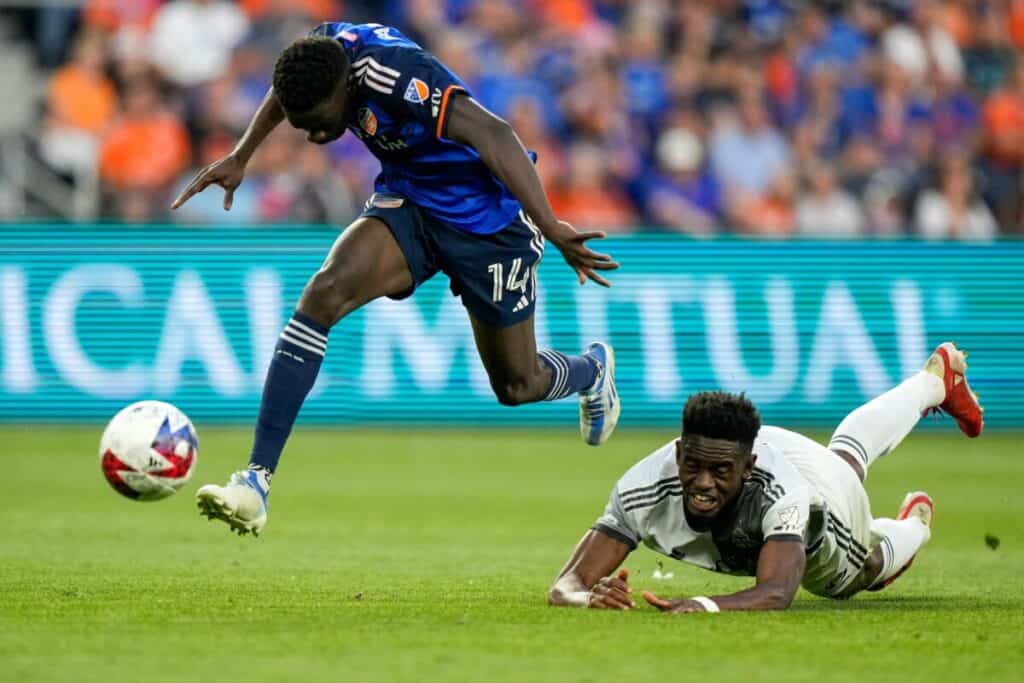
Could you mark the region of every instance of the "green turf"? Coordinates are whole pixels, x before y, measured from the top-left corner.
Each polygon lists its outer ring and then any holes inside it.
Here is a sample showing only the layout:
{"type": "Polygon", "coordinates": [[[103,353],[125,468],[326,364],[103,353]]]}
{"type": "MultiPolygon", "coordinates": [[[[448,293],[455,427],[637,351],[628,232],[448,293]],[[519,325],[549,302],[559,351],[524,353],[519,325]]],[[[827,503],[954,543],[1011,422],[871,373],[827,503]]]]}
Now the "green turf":
{"type": "MultiPolygon", "coordinates": [[[[196,515],[192,495],[199,484],[222,479],[245,458],[249,432],[204,429],[198,476],[180,495],[160,503],[140,504],[121,499],[102,481],[95,453],[96,429],[0,429],[6,450],[0,482],[0,681],[262,681],[574,681],[702,679],[720,681],[1020,681],[1024,670],[1024,503],[1017,493],[1024,474],[1019,435],[993,435],[971,442],[953,435],[915,435],[871,472],[869,487],[876,514],[890,514],[908,488],[925,488],[937,501],[937,532],[910,572],[889,590],[840,604],[801,593],[790,612],[670,616],[643,607],[627,614],[546,607],[545,590],[579,536],[601,511],[608,491],[621,471],[672,434],[621,432],[601,450],[586,448],[572,433],[316,432],[298,430],[275,483],[271,520],[263,538],[239,538],[196,515]],[[997,551],[985,546],[986,533],[1001,539],[997,551]]],[[[658,556],[641,549],[628,560],[636,586],[669,595],[712,594],[744,587],[749,580],[718,576],[669,561],[676,578],[659,582],[650,578],[658,556]]]]}

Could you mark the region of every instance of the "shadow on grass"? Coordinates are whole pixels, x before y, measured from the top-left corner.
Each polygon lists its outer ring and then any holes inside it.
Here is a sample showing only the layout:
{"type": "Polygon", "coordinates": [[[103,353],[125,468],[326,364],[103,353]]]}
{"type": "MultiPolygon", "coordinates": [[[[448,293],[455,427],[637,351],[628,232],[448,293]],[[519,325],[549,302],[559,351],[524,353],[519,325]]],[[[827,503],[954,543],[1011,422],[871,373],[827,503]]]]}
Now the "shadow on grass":
{"type": "Polygon", "coordinates": [[[973,610],[984,609],[999,611],[1020,612],[1022,608],[1021,599],[980,599],[975,596],[936,596],[932,597],[918,596],[894,596],[856,596],[849,600],[834,600],[824,599],[812,601],[801,601],[790,607],[789,612],[806,613],[860,611],[871,611],[878,612],[897,611],[902,612],[948,610],[960,610],[968,607],[973,610]]]}

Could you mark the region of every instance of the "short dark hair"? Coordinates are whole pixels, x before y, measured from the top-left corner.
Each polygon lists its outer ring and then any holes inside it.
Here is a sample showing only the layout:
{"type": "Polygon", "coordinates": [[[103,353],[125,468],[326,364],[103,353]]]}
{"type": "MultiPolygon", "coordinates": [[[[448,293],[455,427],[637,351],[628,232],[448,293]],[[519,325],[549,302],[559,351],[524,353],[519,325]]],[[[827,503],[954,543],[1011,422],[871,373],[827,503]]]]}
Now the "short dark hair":
{"type": "Polygon", "coordinates": [[[753,442],[761,426],[761,419],[756,407],[743,393],[735,394],[718,391],[709,391],[695,394],[689,397],[683,410],[682,421],[682,435],[697,435],[709,438],[723,439],[748,444],[753,442]]]}
{"type": "Polygon", "coordinates": [[[286,111],[298,113],[307,112],[332,95],[340,80],[349,76],[350,61],[342,46],[333,39],[317,36],[312,36],[297,40],[285,49],[278,58],[274,66],[272,85],[278,101],[286,111]]]}

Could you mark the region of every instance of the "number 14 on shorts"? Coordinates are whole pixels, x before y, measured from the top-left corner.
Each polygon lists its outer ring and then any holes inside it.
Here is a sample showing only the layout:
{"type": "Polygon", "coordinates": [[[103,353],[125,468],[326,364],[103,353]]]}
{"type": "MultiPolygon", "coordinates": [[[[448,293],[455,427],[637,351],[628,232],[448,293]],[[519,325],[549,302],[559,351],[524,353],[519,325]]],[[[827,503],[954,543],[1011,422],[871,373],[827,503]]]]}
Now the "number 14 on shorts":
{"type": "Polygon", "coordinates": [[[493,286],[492,291],[492,298],[495,303],[503,301],[505,291],[522,296],[526,296],[528,285],[530,292],[529,297],[531,301],[536,299],[537,291],[537,269],[539,265],[539,261],[531,266],[523,267],[523,260],[520,256],[509,263],[507,279],[505,275],[505,265],[501,262],[490,264],[487,271],[492,275],[493,286]]]}

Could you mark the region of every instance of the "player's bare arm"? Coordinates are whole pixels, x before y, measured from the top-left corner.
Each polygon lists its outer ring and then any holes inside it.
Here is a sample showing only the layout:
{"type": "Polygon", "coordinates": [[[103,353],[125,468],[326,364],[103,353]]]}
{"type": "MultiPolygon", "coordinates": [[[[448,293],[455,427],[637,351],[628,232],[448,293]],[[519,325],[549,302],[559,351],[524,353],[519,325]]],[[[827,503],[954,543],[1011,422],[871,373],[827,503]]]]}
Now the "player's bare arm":
{"type": "Polygon", "coordinates": [[[631,551],[628,545],[598,530],[591,529],[584,535],[548,593],[549,605],[557,606],[628,610],[636,606],[628,582],[628,570],[623,568],[613,575],[631,551]]]}
{"type": "Polygon", "coordinates": [[[568,223],[558,220],[554,214],[533,164],[516,133],[508,123],[483,107],[471,97],[457,96],[451,101],[446,135],[454,141],[471,147],[476,150],[485,164],[511,191],[548,240],[554,244],[577,274],[581,285],[588,278],[606,287],[611,285],[598,271],[613,270],[619,266],[609,255],[593,251],[586,244],[588,240],[605,237],[605,233],[598,231],[578,232],[568,223]]]}
{"type": "Polygon", "coordinates": [[[262,101],[245,132],[231,153],[201,170],[184,189],[172,204],[171,209],[177,209],[193,196],[212,184],[220,185],[225,191],[223,206],[225,210],[230,210],[232,204],[234,191],[242,182],[246,165],[257,148],[276,126],[284,120],[285,114],[271,87],[262,101]]]}
{"type": "MultiPolygon", "coordinates": [[[[805,548],[801,540],[787,539],[783,540],[767,540],[759,555],[755,587],[731,594],[710,597],[720,610],[784,610],[790,606],[799,587],[806,563],[805,548]]],[[[645,590],[642,595],[647,602],[663,612],[684,613],[709,611],[704,603],[690,598],[676,599],[665,599],[645,590]]]]}

